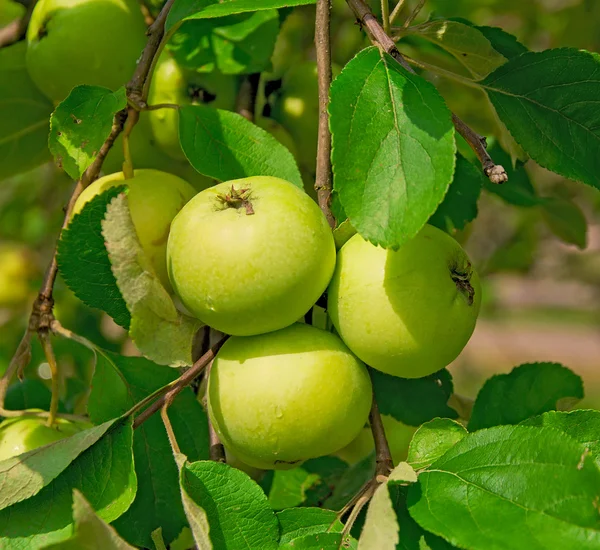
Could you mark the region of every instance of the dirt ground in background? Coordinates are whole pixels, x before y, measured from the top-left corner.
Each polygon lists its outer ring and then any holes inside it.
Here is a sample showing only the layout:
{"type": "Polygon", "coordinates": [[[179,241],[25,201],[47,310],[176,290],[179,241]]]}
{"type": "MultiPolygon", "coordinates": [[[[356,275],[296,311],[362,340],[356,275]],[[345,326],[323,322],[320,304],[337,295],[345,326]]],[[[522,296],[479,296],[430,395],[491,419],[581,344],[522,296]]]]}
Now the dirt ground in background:
{"type": "Polygon", "coordinates": [[[455,388],[457,392],[474,398],[483,383],[490,375],[509,372],[512,368],[523,363],[544,361],[560,363],[568,367],[581,376],[584,382],[585,398],[578,406],[600,408],[600,327],[592,327],[568,325],[550,325],[533,324],[516,326],[510,323],[480,319],[470,341],[460,356],[449,368],[454,378],[455,388]]]}

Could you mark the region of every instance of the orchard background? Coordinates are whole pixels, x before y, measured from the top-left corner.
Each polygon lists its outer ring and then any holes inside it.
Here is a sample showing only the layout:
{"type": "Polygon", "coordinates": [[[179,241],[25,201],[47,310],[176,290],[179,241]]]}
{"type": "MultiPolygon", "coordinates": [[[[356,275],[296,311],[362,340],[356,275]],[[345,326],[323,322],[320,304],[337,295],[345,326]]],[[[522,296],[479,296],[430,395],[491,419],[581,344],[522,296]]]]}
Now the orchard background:
{"type": "MultiPolygon", "coordinates": [[[[184,548],[247,549],[279,548],[442,549],[600,549],[600,350],[600,78],[600,59],[600,3],[588,0],[341,1],[328,1],[228,0],[123,1],[89,0],[22,2],[0,0],[0,358],[2,413],[7,418],[0,433],[0,548],[184,548]],[[287,470],[258,470],[227,457],[206,417],[206,368],[223,342],[222,336],[176,308],[161,276],[145,278],[148,269],[120,185],[96,196],[68,224],[77,195],[100,175],[152,168],[178,175],[199,191],[217,182],[252,176],[278,176],[304,188],[331,222],[338,249],[355,233],[392,251],[406,244],[428,223],[445,231],[464,247],[481,279],[483,300],[475,332],[461,354],[446,369],[422,378],[403,379],[371,371],[378,411],[350,447],[287,470]],[[85,421],[76,435],[32,450],[32,440],[11,457],[5,435],[12,422],[32,422],[69,435],[66,420],[85,421]],[[73,13],[86,2],[97,10],[92,17],[82,12],[60,30],[51,24],[54,13],[73,13]],[[48,54],[35,49],[54,31],[65,33],[48,54]],[[109,11],[125,4],[130,13],[122,20],[109,11]]],[[[333,330],[320,298],[304,322],[333,330]]]]}

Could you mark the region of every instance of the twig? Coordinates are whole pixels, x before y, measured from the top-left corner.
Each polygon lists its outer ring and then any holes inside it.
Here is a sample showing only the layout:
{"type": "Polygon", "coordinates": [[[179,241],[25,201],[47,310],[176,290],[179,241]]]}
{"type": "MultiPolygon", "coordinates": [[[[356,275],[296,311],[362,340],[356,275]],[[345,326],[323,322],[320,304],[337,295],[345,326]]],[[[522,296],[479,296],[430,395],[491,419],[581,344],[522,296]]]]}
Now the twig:
{"type": "Polygon", "coordinates": [[[381,418],[374,392],[373,394],[372,404],[369,417],[369,421],[374,441],[376,457],[376,477],[381,475],[388,476],[393,469],[393,462],[381,418]]]}
{"type": "Polygon", "coordinates": [[[135,420],[133,425],[134,429],[138,427],[156,412],[162,408],[166,401],[167,395],[171,395],[172,399],[194,380],[208,365],[215,357],[218,351],[228,338],[228,336],[225,336],[203,355],[180,377],[173,383],[172,387],[167,394],[156,401],[141,413],[135,420]]]}
{"type": "Polygon", "coordinates": [[[397,18],[401,11],[404,6],[405,0],[398,0],[398,1],[390,16],[390,25],[392,25],[396,18],[397,18]]]}
{"type": "Polygon", "coordinates": [[[319,205],[331,228],[335,227],[336,221],[331,211],[332,173],[331,161],[332,141],[329,125],[328,105],[329,101],[329,90],[332,79],[330,29],[331,0],[317,0],[315,37],[316,55],[318,72],[319,118],[315,187],[319,205]]]}
{"type": "MultiPolygon", "coordinates": [[[[391,37],[385,33],[382,27],[363,0],[346,0],[360,22],[367,30],[372,43],[377,45],[392,57],[404,68],[411,73],[416,73],[397,48],[391,37]]],[[[479,135],[453,113],[452,120],[455,128],[467,142],[475,153],[482,164],[483,171],[492,183],[503,183],[507,181],[508,177],[503,167],[495,164],[487,152],[485,145],[486,141],[484,137],[479,135]]]]}
{"type": "Polygon", "coordinates": [[[387,34],[390,34],[390,17],[389,4],[389,0],[381,0],[382,21],[384,30],[387,34]]]}
{"type": "Polygon", "coordinates": [[[161,409],[161,417],[172,449],[174,453],[179,454],[181,452],[178,444],[176,438],[171,422],[168,415],[168,409],[172,403],[176,395],[173,391],[171,391],[165,395],[165,400],[163,405],[161,409]]]}
{"type": "MultiPolygon", "coordinates": [[[[408,16],[403,25],[403,28],[407,29],[417,16],[423,7],[425,3],[425,0],[419,0],[418,4],[415,7],[409,16],[408,16]]],[[[389,35],[389,30],[388,33],[389,35]]]]}
{"type": "MultiPolygon", "coordinates": [[[[224,447],[215,429],[209,415],[208,417],[209,443],[209,457],[211,461],[220,462],[226,463],[226,459],[224,447]]],[[[212,361],[208,366],[206,374],[207,378],[210,376],[210,372],[212,368],[212,361]]]]}
{"type": "Polygon", "coordinates": [[[0,48],[6,47],[24,39],[26,35],[27,30],[31,17],[33,11],[38,0],[31,0],[31,2],[27,5],[26,10],[22,17],[12,22],[8,25],[0,29],[0,48]]]}
{"type": "Polygon", "coordinates": [[[50,335],[48,331],[39,332],[39,338],[51,372],[51,379],[52,387],[50,408],[46,426],[50,427],[54,424],[56,416],[58,412],[59,400],[59,370],[57,364],[55,355],[50,340],[50,335]]]}
{"type": "Polygon", "coordinates": [[[253,121],[255,117],[255,113],[257,96],[260,80],[260,73],[254,73],[246,76],[243,80],[236,99],[236,112],[243,116],[248,120],[253,121]]]}

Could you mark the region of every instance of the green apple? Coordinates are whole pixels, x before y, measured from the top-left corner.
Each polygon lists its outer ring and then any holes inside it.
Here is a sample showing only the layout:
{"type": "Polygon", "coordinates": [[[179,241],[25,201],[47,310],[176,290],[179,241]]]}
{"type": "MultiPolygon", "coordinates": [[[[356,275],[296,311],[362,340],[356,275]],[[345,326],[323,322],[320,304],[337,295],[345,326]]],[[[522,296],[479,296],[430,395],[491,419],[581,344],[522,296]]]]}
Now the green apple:
{"type": "MultiPolygon", "coordinates": [[[[284,75],[281,93],[274,103],[271,116],[280,123],[288,130],[295,142],[297,150],[297,157],[301,168],[306,169],[311,173],[315,172],[317,145],[318,122],[319,118],[317,66],[315,62],[307,61],[294,67],[284,75]]],[[[334,76],[340,73],[340,68],[334,64],[333,69],[334,76]]]]}
{"type": "MultiPolygon", "coordinates": [[[[197,172],[186,159],[176,160],[166,154],[157,145],[152,132],[149,119],[149,112],[142,112],[138,121],[129,139],[130,155],[135,169],[152,169],[166,172],[176,175],[190,183],[196,190],[200,191],[215,184],[214,180],[197,172]]],[[[103,171],[107,174],[122,171],[124,159],[122,133],[109,152],[103,164],[103,171]]]]}
{"type": "Polygon", "coordinates": [[[68,95],[73,87],[83,84],[102,86],[115,90],[127,83],[134,73],[137,61],[146,43],[144,19],[136,0],[40,0],[34,9],[27,33],[28,47],[26,61],[28,70],[34,83],[54,102],[60,102],[68,95]]]}
{"type": "Polygon", "coordinates": [[[24,15],[25,11],[25,6],[12,0],[0,0],[0,28],[8,25],[15,20],[20,18],[24,15]]]}
{"type": "Polygon", "coordinates": [[[367,369],[334,334],[308,325],[297,323],[290,327],[271,333],[248,337],[231,337],[218,353],[211,370],[208,385],[208,407],[211,420],[223,444],[243,462],[256,468],[271,469],[289,469],[308,459],[330,454],[344,447],[358,435],[368,418],[372,397],[371,383],[367,369]]]}
{"type": "Polygon", "coordinates": [[[481,301],[481,289],[478,276],[462,247],[446,233],[427,224],[415,237],[403,245],[396,251],[383,249],[370,243],[357,234],[348,241],[339,252],[336,270],[328,291],[328,312],[338,333],[351,350],[366,363],[374,368],[389,374],[406,378],[417,378],[429,375],[443,368],[456,358],[468,341],[474,329],[481,301]]]}
{"type": "MultiPolygon", "coordinates": [[[[394,465],[406,460],[409,446],[412,437],[417,428],[405,424],[388,415],[381,415],[383,425],[393,461],[394,465]]],[[[350,444],[333,454],[349,464],[354,464],[366,458],[374,449],[374,443],[372,435],[371,428],[367,425],[350,444]]]]}
{"type": "Polygon", "coordinates": [[[225,448],[226,463],[230,466],[244,472],[255,481],[260,480],[263,476],[265,472],[265,469],[256,468],[245,463],[235,456],[229,449],[225,448]]]}
{"type": "MultiPolygon", "coordinates": [[[[237,79],[233,76],[225,75],[216,72],[208,73],[201,73],[181,68],[168,52],[164,52],[158,60],[151,83],[148,100],[149,105],[166,104],[176,104],[181,106],[197,104],[205,104],[219,109],[234,110],[237,92],[237,79]]],[[[176,159],[180,160],[185,158],[179,142],[179,115],[176,109],[165,108],[151,111],[149,117],[155,141],[167,154],[176,159]]]]}
{"type": "Polygon", "coordinates": [[[133,179],[125,179],[124,174],[120,172],[105,176],[97,180],[84,190],[76,202],[73,214],[79,213],[85,204],[111,187],[125,184],[129,187],[128,197],[130,212],[141,245],[158,277],[167,290],[171,290],[167,273],[166,256],[166,249],[170,226],[173,219],[180,210],[196,193],[195,189],[185,181],[169,173],[149,170],[135,170],[133,179]]]}
{"type": "Polygon", "coordinates": [[[299,188],[280,178],[257,176],[222,183],[201,192],[189,202],[173,220],[167,248],[168,271],[173,288],[186,308],[201,321],[224,333],[243,336],[265,333],[291,325],[307,312],[327,287],[335,265],[335,247],[331,230],[318,206],[299,188]]]}
{"type": "Polygon", "coordinates": [[[22,305],[30,296],[32,292],[31,284],[32,280],[38,273],[38,269],[29,249],[22,245],[15,243],[4,242],[0,244],[0,307],[13,307],[22,305]]]}
{"type": "Polygon", "coordinates": [[[46,418],[23,416],[4,420],[0,424],[0,461],[5,460],[59,440],[63,439],[92,426],[86,423],[76,423],[59,418],[52,427],[46,426],[46,418]]]}

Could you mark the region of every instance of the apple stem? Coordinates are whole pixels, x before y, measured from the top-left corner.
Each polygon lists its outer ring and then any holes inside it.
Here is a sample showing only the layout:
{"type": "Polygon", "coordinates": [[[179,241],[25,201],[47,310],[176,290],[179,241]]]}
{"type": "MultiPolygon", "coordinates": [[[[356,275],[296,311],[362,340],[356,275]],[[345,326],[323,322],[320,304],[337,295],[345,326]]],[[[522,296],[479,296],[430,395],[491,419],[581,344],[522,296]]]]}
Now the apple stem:
{"type": "MultiPolygon", "coordinates": [[[[212,423],[209,414],[208,416],[209,444],[209,457],[211,461],[225,463],[226,461],[225,450],[215,429],[212,423]]],[[[212,367],[213,361],[211,361],[206,370],[206,377],[209,378],[212,367]]]]}
{"type": "Polygon", "coordinates": [[[371,410],[369,416],[369,421],[375,445],[376,461],[376,477],[382,475],[387,477],[393,469],[393,462],[389,446],[374,392],[373,394],[371,410]]]}
{"type": "Polygon", "coordinates": [[[52,427],[55,422],[58,411],[60,386],[59,379],[59,371],[56,359],[48,331],[39,332],[39,338],[51,372],[51,399],[50,408],[46,424],[48,427],[52,427]]]}

